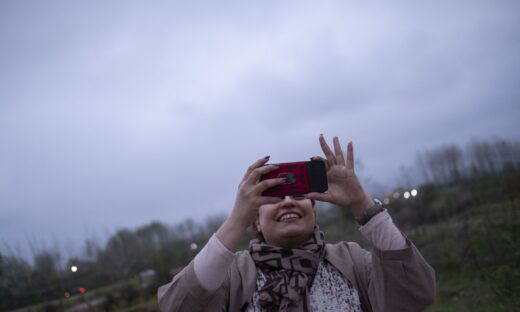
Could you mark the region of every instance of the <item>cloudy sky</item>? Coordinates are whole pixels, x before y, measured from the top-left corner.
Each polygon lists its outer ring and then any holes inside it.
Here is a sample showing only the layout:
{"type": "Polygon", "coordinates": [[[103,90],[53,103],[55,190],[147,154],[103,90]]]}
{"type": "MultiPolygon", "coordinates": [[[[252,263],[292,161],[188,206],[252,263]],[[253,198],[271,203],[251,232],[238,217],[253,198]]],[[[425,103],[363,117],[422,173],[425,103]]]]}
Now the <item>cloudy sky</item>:
{"type": "Polygon", "coordinates": [[[272,162],[300,161],[321,153],[316,139],[321,132],[328,138],[338,134],[343,143],[353,140],[362,178],[385,188],[394,187],[402,165],[411,165],[417,152],[449,143],[464,144],[473,139],[499,138],[520,139],[520,25],[518,1],[397,1],[380,3],[355,1],[26,1],[0,1],[0,252],[24,253],[28,245],[62,245],[72,254],[79,252],[85,237],[105,238],[117,228],[140,226],[155,219],[171,225],[189,218],[202,222],[207,216],[231,211],[237,185],[247,166],[258,158],[271,154],[272,162]]]}

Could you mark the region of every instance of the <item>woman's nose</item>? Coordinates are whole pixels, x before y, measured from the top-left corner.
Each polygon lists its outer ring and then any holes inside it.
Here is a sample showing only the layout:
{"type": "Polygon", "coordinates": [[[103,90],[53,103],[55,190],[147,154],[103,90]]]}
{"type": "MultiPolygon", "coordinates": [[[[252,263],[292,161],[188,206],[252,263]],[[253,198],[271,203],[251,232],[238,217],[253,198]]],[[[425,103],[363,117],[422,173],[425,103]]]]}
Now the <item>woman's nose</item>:
{"type": "Polygon", "coordinates": [[[294,202],[294,198],[291,196],[287,195],[283,197],[282,203],[287,204],[293,204],[294,202]]]}
{"type": "Polygon", "coordinates": [[[287,195],[280,198],[283,200],[299,201],[305,199],[305,195],[297,194],[295,195],[287,195]]]}

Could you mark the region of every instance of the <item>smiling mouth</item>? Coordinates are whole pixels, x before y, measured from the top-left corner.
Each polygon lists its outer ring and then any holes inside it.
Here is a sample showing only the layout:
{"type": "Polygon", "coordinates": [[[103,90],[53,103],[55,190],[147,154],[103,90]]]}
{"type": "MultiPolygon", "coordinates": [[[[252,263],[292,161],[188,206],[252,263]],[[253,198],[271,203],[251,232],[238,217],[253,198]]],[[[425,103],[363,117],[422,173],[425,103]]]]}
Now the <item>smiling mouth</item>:
{"type": "Polygon", "coordinates": [[[301,218],[301,216],[295,213],[287,213],[285,214],[284,214],[280,217],[278,219],[279,222],[290,221],[292,221],[297,220],[301,218]]]}

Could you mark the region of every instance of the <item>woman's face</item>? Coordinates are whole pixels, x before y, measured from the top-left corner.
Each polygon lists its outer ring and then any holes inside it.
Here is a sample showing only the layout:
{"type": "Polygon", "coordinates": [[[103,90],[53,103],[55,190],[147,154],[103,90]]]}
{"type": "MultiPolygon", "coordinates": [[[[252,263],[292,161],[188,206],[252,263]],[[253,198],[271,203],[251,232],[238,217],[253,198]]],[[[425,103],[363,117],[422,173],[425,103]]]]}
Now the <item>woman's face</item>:
{"type": "Polygon", "coordinates": [[[256,220],[256,226],[258,231],[262,233],[264,238],[268,244],[281,247],[295,247],[305,242],[313,231],[316,223],[316,219],[315,212],[310,199],[306,199],[302,197],[294,197],[286,196],[282,201],[276,204],[266,204],[261,206],[259,210],[259,214],[256,220]]]}

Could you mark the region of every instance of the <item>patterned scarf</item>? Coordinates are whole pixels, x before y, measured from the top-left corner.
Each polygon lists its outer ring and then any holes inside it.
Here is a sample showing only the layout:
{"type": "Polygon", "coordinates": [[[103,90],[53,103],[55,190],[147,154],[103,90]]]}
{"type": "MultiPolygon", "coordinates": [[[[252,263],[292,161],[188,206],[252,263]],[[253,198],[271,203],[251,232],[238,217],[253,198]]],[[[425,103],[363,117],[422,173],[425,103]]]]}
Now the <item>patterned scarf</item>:
{"type": "Polygon", "coordinates": [[[260,234],[258,239],[251,240],[249,249],[256,266],[262,270],[266,277],[266,282],[262,288],[258,290],[259,296],[259,303],[267,312],[276,311],[287,311],[288,307],[293,304],[298,304],[300,300],[306,300],[307,288],[310,288],[319,263],[322,258],[325,244],[323,232],[319,231],[318,226],[315,226],[314,230],[309,239],[298,248],[284,248],[268,245],[260,234]]]}

